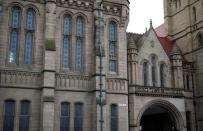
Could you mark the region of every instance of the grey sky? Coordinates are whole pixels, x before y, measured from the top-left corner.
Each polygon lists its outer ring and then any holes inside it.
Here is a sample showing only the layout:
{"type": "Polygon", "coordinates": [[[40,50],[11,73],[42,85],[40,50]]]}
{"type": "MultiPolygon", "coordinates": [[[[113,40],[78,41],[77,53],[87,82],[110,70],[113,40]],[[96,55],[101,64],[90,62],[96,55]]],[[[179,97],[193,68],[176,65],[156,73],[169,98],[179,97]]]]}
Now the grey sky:
{"type": "Polygon", "coordinates": [[[164,15],[163,6],[163,0],[130,0],[130,19],[127,31],[129,32],[144,33],[146,27],[149,28],[150,20],[151,18],[153,22],[153,26],[156,27],[160,25],[164,22],[163,13],[164,15]]]}

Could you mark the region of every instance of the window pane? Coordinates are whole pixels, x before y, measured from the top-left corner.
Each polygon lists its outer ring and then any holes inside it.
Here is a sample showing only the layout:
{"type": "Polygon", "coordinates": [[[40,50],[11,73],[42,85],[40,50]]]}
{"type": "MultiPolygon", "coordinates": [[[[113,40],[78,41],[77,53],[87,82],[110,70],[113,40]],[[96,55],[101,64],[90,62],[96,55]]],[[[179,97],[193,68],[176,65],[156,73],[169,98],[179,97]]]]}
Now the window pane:
{"type": "Polygon", "coordinates": [[[161,83],[161,87],[165,87],[165,66],[166,65],[162,64],[160,66],[160,77],[161,83]]]}
{"type": "Polygon", "coordinates": [[[118,107],[115,105],[111,105],[111,131],[118,131],[118,107]]]}
{"type": "Polygon", "coordinates": [[[155,56],[152,56],[151,63],[152,61],[152,82],[153,86],[156,86],[157,84],[156,79],[157,81],[156,76],[157,78],[156,71],[156,60],[155,56]]]}
{"type": "Polygon", "coordinates": [[[26,19],[26,29],[31,30],[35,29],[34,28],[34,10],[32,9],[28,9],[26,19]]]}
{"type": "Polygon", "coordinates": [[[70,110],[70,105],[67,103],[62,103],[61,106],[61,111],[60,126],[60,131],[69,131],[69,124],[70,110]]]}
{"type": "Polygon", "coordinates": [[[76,28],[77,36],[83,36],[83,27],[84,29],[83,25],[84,23],[83,22],[83,18],[81,17],[79,17],[78,16],[77,21],[76,25],[77,23],[76,28]]]}
{"type": "Polygon", "coordinates": [[[143,73],[144,85],[147,86],[148,84],[148,64],[145,62],[143,65],[143,73]]]}
{"type": "Polygon", "coordinates": [[[64,34],[70,35],[71,33],[70,34],[71,28],[71,17],[69,16],[65,16],[64,21],[64,34]]]}
{"type": "Polygon", "coordinates": [[[3,131],[13,131],[14,124],[14,120],[15,106],[15,102],[13,101],[6,101],[5,104],[5,111],[4,118],[3,131]]]}
{"type": "Polygon", "coordinates": [[[80,70],[82,65],[82,55],[81,57],[82,53],[82,40],[81,39],[77,39],[76,44],[76,70],[80,70]]]}
{"type": "Polygon", "coordinates": [[[33,37],[31,32],[27,32],[29,33],[26,33],[25,40],[25,49],[24,56],[25,54],[24,59],[24,64],[31,64],[32,62],[32,49],[33,41],[33,37]]]}
{"type": "Polygon", "coordinates": [[[82,131],[82,126],[83,128],[82,124],[83,125],[82,121],[83,119],[83,105],[79,103],[75,104],[75,111],[74,126],[74,131],[82,131]]]}
{"type": "Polygon", "coordinates": [[[112,72],[116,72],[116,61],[114,60],[110,60],[109,63],[109,70],[112,72]]]}
{"type": "Polygon", "coordinates": [[[19,131],[28,131],[29,129],[29,117],[30,103],[29,101],[22,101],[21,104],[20,120],[19,123],[19,131]]]}
{"type": "Polygon", "coordinates": [[[11,27],[14,28],[19,28],[20,22],[20,15],[21,11],[19,7],[13,7],[12,10],[12,14],[11,23],[11,27]]]}
{"type": "Polygon", "coordinates": [[[110,41],[116,41],[116,23],[114,22],[110,22],[109,29],[109,37],[110,41]]]}
{"type": "Polygon", "coordinates": [[[64,38],[63,47],[63,66],[64,68],[68,68],[69,66],[69,45],[70,41],[69,38],[65,37],[67,38],[64,38]]]}
{"type": "Polygon", "coordinates": [[[9,62],[12,63],[16,63],[17,54],[18,40],[18,32],[16,31],[12,31],[10,35],[10,45],[9,58],[9,62]]]}
{"type": "Polygon", "coordinates": [[[109,55],[111,56],[115,56],[116,54],[116,47],[115,42],[111,42],[109,46],[109,55]]]}

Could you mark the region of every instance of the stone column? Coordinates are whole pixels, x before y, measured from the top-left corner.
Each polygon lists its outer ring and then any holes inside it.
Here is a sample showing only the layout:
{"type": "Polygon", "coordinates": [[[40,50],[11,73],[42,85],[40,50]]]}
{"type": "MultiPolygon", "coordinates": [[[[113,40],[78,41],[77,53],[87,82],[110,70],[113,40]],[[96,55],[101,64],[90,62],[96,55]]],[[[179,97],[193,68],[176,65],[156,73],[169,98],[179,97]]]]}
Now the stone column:
{"type": "Polygon", "coordinates": [[[55,61],[56,54],[55,39],[55,35],[56,15],[56,1],[54,0],[46,0],[45,9],[46,9],[45,20],[45,44],[44,61],[43,80],[42,100],[42,114],[41,131],[54,131],[54,106],[55,88],[55,65],[56,59],[55,61]]]}
{"type": "Polygon", "coordinates": [[[174,45],[173,49],[171,53],[172,66],[174,81],[174,87],[177,88],[184,88],[183,77],[183,72],[182,57],[181,52],[177,45],[174,45]]]}

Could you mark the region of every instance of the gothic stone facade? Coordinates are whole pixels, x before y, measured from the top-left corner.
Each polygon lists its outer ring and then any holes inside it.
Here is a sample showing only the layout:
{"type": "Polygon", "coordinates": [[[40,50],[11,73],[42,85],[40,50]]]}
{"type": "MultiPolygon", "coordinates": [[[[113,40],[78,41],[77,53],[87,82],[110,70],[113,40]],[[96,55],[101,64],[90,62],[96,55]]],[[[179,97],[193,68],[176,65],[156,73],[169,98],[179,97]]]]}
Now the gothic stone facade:
{"type": "Polygon", "coordinates": [[[103,125],[104,131],[134,131],[147,130],[148,125],[145,124],[148,117],[156,115],[163,116],[161,119],[167,124],[159,127],[165,128],[166,131],[174,130],[185,131],[187,126],[193,131],[195,130],[195,125],[192,95],[192,86],[188,88],[189,92],[184,90],[184,72],[192,71],[182,67],[191,65],[182,55],[181,46],[174,44],[167,38],[158,37],[152,26],[145,34],[141,35],[126,33],[129,11],[129,0],[105,0],[101,5],[101,0],[0,0],[0,108],[0,131],[28,129],[31,131],[62,131],[66,130],[75,131],[97,131],[100,127],[100,119],[99,86],[100,82],[99,75],[100,66],[99,61],[100,50],[102,54],[103,71],[102,72],[104,115],[103,125]],[[190,112],[191,119],[187,118],[186,112],[190,112]],[[164,120],[169,116],[171,120],[164,120]],[[29,122],[29,126],[25,125],[29,122]]]}

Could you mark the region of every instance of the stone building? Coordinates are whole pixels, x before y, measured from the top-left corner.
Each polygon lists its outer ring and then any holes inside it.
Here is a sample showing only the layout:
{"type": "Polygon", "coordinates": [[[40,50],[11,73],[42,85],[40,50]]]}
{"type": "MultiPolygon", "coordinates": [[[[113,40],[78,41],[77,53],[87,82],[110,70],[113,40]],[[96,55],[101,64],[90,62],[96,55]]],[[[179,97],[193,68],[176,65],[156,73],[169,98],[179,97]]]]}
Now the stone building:
{"type": "MultiPolygon", "coordinates": [[[[200,66],[201,50],[201,46],[194,49],[191,53],[185,52],[185,48],[189,48],[189,43],[186,47],[181,45],[187,41],[184,37],[189,38],[191,31],[180,37],[183,41],[177,39],[175,31],[179,29],[180,25],[175,25],[186,16],[174,18],[168,14],[169,9],[173,10],[173,4],[165,3],[166,23],[155,30],[150,22],[150,28],[145,34],[141,34],[126,33],[129,15],[129,0],[17,0],[0,0],[0,115],[0,131],[99,131],[101,122],[103,125],[103,131],[187,131],[194,131],[197,129],[201,130],[201,104],[195,105],[196,100],[201,103],[201,95],[196,96],[194,89],[199,89],[202,70],[200,66]],[[100,120],[101,115],[100,108],[101,104],[103,107],[103,121],[100,120]],[[164,30],[164,25],[166,26],[166,35],[159,30],[164,30]],[[100,64],[100,56],[102,56],[102,67],[100,64]],[[102,94],[100,92],[100,86],[103,86],[102,94]],[[103,96],[101,101],[99,101],[100,94],[103,96]],[[195,126],[197,121],[199,121],[199,126],[195,126]],[[195,61],[190,60],[195,56],[195,61]],[[192,53],[196,55],[188,55],[192,53]]],[[[197,15],[195,19],[199,19],[202,15],[197,15]]],[[[196,30],[200,28],[197,21],[196,30]]],[[[196,42],[200,42],[199,34],[196,42]]],[[[196,13],[201,9],[197,8],[196,13]]],[[[185,24],[185,27],[192,27],[185,24]]],[[[197,93],[201,93],[200,89],[197,93]]]]}

